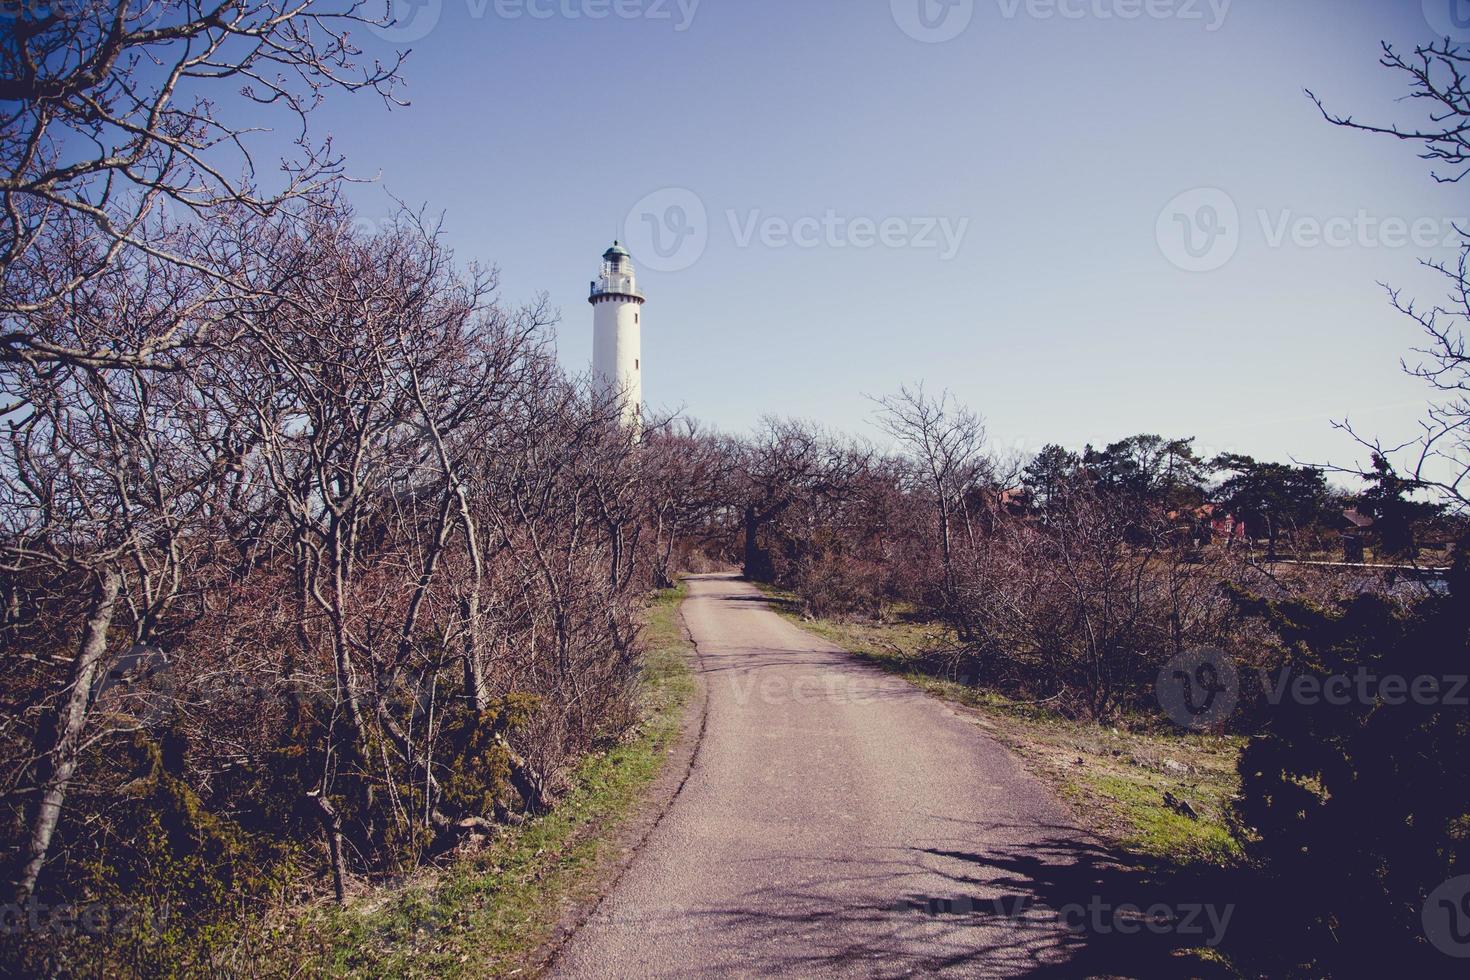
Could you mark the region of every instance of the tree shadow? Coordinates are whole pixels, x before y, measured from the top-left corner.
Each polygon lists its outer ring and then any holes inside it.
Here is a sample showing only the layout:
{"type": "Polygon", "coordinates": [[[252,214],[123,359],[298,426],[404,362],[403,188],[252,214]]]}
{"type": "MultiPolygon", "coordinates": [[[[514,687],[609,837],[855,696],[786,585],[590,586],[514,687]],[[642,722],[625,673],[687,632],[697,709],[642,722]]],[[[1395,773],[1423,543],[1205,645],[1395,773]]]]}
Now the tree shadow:
{"type": "Polygon", "coordinates": [[[1242,875],[1225,872],[1201,874],[1136,866],[1117,853],[1062,826],[1027,826],[956,820],[956,837],[942,842],[820,861],[822,875],[772,883],[741,894],[739,904],[653,912],[633,923],[603,923],[654,940],[699,947],[699,963],[689,963],[691,975],[790,976],[955,976],[1053,978],[1105,977],[1228,977],[1237,975],[1207,951],[1256,918],[1253,885],[1242,875]],[[967,839],[1013,837],[1016,843],[970,847],[967,839]],[[1154,929],[1147,926],[1150,909],[1156,914],[1154,929]]]}
{"type": "Polygon", "coordinates": [[[789,598],[776,596],[741,594],[727,594],[713,597],[723,602],[743,604],[764,605],[784,609],[797,610],[801,608],[801,604],[795,600],[789,598]]]}

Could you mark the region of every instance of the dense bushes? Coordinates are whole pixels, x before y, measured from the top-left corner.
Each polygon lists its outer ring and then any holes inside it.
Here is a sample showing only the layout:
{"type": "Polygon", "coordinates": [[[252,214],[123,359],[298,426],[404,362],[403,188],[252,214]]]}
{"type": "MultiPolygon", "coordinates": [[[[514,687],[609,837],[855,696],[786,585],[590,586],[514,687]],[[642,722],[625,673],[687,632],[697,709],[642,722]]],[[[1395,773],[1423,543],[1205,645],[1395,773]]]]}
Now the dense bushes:
{"type": "MultiPolygon", "coordinates": [[[[433,233],[410,221],[364,236],[339,207],[313,204],[272,230],[276,302],[236,309],[231,342],[189,346],[171,372],[136,366],[16,365],[4,375],[4,396],[20,409],[0,439],[0,580],[3,584],[0,762],[6,808],[0,830],[15,900],[70,906],[117,900],[167,910],[169,926],[128,955],[180,960],[208,954],[210,930],[274,903],[401,873],[467,839],[553,806],[567,772],[588,751],[617,739],[637,717],[638,607],[655,578],[670,576],[701,512],[652,488],[707,485],[708,462],[653,425],[640,445],[618,424],[616,407],[558,368],[541,308],[511,309],[494,302],[492,279],[458,269],[433,233]]],[[[153,279],[147,262],[99,282],[85,298],[91,317],[126,317],[174,302],[173,275],[153,279]]],[[[4,939],[5,964],[30,971],[65,972],[107,945],[71,942],[29,927],[4,939]]]]}
{"type": "Polygon", "coordinates": [[[1318,957],[1313,971],[1336,974],[1388,971],[1416,973],[1445,972],[1446,958],[1425,945],[1420,919],[1427,895],[1445,880],[1470,872],[1470,709],[1465,678],[1470,672],[1470,622],[1464,596],[1435,595],[1404,606],[1381,596],[1367,595],[1328,608],[1300,601],[1246,601],[1249,609],[1266,620],[1281,637],[1285,655],[1271,683],[1307,678],[1306,698],[1289,693],[1265,705],[1263,723],[1240,759],[1241,793],[1236,812],[1254,856],[1275,878],[1287,897],[1281,908],[1311,939],[1299,948],[1318,957]]]}
{"type": "Polygon", "coordinates": [[[1223,555],[1201,564],[1169,542],[1171,528],[1162,515],[1149,510],[1140,516],[1131,506],[1079,487],[1054,500],[1048,524],[1018,519],[1002,520],[967,565],[958,608],[972,632],[977,675],[1007,680],[1094,718],[1108,718],[1123,710],[1151,709],[1152,683],[1164,661],[1190,648],[1226,642],[1231,607],[1221,587],[1227,562],[1223,555]]]}
{"type": "Polygon", "coordinates": [[[807,612],[816,617],[855,616],[874,618],[882,615],[881,569],[873,563],[856,558],[846,558],[830,553],[822,553],[811,556],[804,556],[797,561],[791,583],[804,601],[807,612]]]}

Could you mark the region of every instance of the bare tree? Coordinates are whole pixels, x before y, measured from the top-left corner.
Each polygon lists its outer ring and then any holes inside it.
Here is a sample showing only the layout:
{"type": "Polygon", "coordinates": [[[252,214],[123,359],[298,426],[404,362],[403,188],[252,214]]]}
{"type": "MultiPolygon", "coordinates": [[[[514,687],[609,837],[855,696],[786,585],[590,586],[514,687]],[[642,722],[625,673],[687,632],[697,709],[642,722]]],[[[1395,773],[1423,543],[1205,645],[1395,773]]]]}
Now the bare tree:
{"type": "Polygon", "coordinates": [[[217,259],[213,222],[223,212],[241,207],[264,216],[341,178],[342,161],[329,142],[312,143],[304,123],[329,90],[371,89],[391,100],[399,62],[358,67],[349,29],[366,21],[359,0],[334,5],[305,0],[81,0],[62,8],[22,4],[0,41],[0,223],[0,361],[81,362],[94,366],[151,364],[212,321],[165,316],[149,331],[80,338],[55,335],[43,313],[134,250],[205,274],[216,294],[258,295],[258,284],[242,281],[217,259]],[[286,162],[281,185],[267,188],[260,180],[251,148],[258,126],[232,125],[229,88],[257,121],[270,109],[298,128],[296,159],[286,162]],[[174,226],[193,225],[193,234],[180,239],[158,234],[167,212],[174,226]],[[72,258],[62,265],[50,260],[63,250],[72,258]]]}
{"type": "Polygon", "coordinates": [[[701,430],[698,423],[687,419],[682,428],[671,431],[673,423],[663,429],[654,429],[646,434],[641,461],[650,498],[648,503],[653,525],[653,581],[657,588],[670,588],[674,583],[674,557],[677,548],[709,525],[725,507],[734,454],[727,440],[701,430]]]}
{"type": "MultiPolygon", "coordinates": [[[[1455,263],[1427,259],[1424,265],[1444,276],[1450,285],[1447,301],[1425,306],[1404,297],[1398,289],[1387,287],[1392,305],[1419,325],[1427,342],[1416,350],[1422,361],[1402,364],[1405,371],[1427,382],[1439,398],[1421,422],[1418,436],[1392,444],[1359,432],[1346,420],[1339,425],[1375,456],[1389,462],[1418,488],[1433,492],[1462,513],[1470,509],[1470,363],[1465,347],[1465,325],[1470,316],[1470,282],[1467,278],[1470,244],[1466,229],[1459,229],[1464,244],[1455,263]]],[[[1470,54],[1463,45],[1448,39],[1417,47],[1407,56],[1385,42],[1379,64],[1407,77],[1410,105],[1425,105],[1428,118],[1423,124],[1371,124],[1329,111],[1320,98],[1308,91],[1326,120],[1336,125],[1394,137],[1419,146],[1421,158],[1434,162],[1433,179],[1441,183],[1459,183],[1470,171],[1470,54]]],[[[1358,474],[1372,478],[1371,469],[1358,474]]]]}
{"type": "Polygon", "coordinates": [[[853,477],[865,466],[871,454],[858,447],[845,445],[814,425],[796,420],[765,417],[756,435],[742,447],[736,471],[743,522],[744,573],[753,579],[770,581],[776,571],[771,550],[761,546],[762,532],[797,505],[851,493],[853,477]]]}
{"type": "MultiPolygon", "coordinates": [[[[198,415],[198,395],[185,378],[130,370],[104,370],[89,365],[21,363],[4,375],[3,392],[10,401],[0,472],[0,562],[6,574],[24,582],[50,582],[62,614],[82,622],[66,672],[41,671],[31,756],[13,775],[20,781],[16,822],[29,828],[17,862],[16,892],[29,895],[44,864],[84,744],[87,727],[110,666],[124,650],[153,642],[180,596],[198,583],[189,576],[201,540],[200,523],[234,478],[228,459],[203,452],[193,436],[209,422],[198,415]]],[[[73,293],[56,308],[82,322],[108,315],[143,318],[171,302],[178,292],[178,268],[152,262],[139,274],[110,274],[95,283],[102,288],[73,293]]]]}
{"type": "Polygon", "coordinates": [[[954,537],[957,523],[971,552],[977,547],[975,522],[969,502],[990,473],[985,424],[979,416],[956,402],[946,390],[937,397],[927,395],[922,384],[914,388],[901,387],[898,394],[873,400],[880,406],[876,422],[895,439],[912,466],[916,485],[922,487],[934,511],[942,564],[943,592],[947,604],[954,598],[956,584],[954,537]]]}

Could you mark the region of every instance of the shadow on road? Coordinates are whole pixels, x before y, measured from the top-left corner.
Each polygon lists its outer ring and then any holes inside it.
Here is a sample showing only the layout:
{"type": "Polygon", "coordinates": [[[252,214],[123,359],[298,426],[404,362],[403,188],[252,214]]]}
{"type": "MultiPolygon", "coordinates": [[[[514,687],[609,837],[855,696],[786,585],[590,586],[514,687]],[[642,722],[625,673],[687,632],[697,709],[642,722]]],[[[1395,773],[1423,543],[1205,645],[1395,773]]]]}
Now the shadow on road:
{"type": "Polygon", "coordinates": [[[1121,856],[1070,835],[1067,828],[1054,828],[1059,834],[1021,848],[992,848],[982,853],[964,849],[962,835],[949,847],[918,847],[884,860],[854,854],[851,877],[831,876],[797,886],[772,885],[749,895],[747,907],[700,910],[688,930],[742,936],[741,948],[730,950],[730,969],[741,974],[898,976],[914,973],[950,975],[1052,978],[1101,977],[1225,977],[1233,974],[1197,951],[1241,923],[1241,882],[1182,880],[1123,863],[1121,856]],[[1170,916],[1148,929],[1144,919],[1150,909],[1170,916]],[[945,886],[932,887],[937,873],[945,886]]]}

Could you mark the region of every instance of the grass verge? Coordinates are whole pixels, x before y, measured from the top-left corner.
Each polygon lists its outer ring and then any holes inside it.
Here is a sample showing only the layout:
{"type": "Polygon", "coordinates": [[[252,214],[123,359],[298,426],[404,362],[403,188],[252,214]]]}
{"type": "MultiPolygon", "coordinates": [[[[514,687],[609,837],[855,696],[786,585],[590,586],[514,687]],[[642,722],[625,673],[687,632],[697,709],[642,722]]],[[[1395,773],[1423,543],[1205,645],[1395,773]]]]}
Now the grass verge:
{"type": "Polygon", "coordinates": [[[956,647],[954,635],[942,625],[919,622],[870,623],[807,618],[797,596],[763,586],[779,613],[811,632],[908,681],[932,695],[971,709],[984,729],[1008,746],[1073,805],[1091,830],[1129,852],[1168,864],[1230,866],[1241,858],[1241,847],[1227,826],[1226,815],[1239,786],[1236,765],[1244,739],[1131,726],[1104,726],[1068,718],[1042,706],[1018,702],[987,689],[956,682],[925,670],[929,653],[956,647]],[[1195,815],[1191,818],[1165,798],[1186,802],[1195,815]]]}
{"type": "Polygon", "coordinates": [[[646,611],[643,720],[620,745],[584,760],[572,776],[572,788],[552,813],[511,830],[490,844],[444,868],[424,872],[416,881],[362,898],[343,908],[320,909],[298,924],[313,958],[302,966],[306,973],[370,977],[489,977],[533,973],[542,963],[563,917],[577,905],[594,900],[612,865],[620,831],[637,811],[679,735],[684,708],[694,695],[696,682],[686,656],[692,649],[683,634],[677,610],[686,590],[682,587],[658,593],[646,611]]]}

